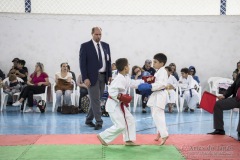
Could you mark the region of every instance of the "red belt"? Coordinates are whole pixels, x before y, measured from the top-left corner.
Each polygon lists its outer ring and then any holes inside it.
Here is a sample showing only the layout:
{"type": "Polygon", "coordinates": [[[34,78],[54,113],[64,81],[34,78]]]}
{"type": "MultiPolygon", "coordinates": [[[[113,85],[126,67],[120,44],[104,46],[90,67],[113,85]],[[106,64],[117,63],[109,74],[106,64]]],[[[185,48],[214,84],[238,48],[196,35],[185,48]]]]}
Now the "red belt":
{"type": "MultiPolygon", "coordinates": [[[[127,127],[128,137],[130,140],[129,136],[129,132],[128,125],[125,115],[125,111],[124,106],[128,107],[129,105],[125,103],[121,102],[120,105],[120,107],[123,113],[125,121],[127,127]]],[[[112,99],[112,98],[110,95],[108,98],[112,99]]]]}

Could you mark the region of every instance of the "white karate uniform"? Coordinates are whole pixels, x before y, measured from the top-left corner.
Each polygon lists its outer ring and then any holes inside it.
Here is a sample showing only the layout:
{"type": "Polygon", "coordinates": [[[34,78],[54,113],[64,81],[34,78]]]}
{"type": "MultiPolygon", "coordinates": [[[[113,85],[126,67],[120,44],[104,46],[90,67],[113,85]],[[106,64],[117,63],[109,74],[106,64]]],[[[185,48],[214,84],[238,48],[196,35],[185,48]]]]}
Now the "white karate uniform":
{"type": "Polygon", "coordinates": [[[165,111],[164,113],[166,103],[167,101],[168,92],[165,90],[159,90],[165,88],[167,84],[168,76],[167,72],[164,67],[162,67],[154,74],[155,78],[155,83],[152,83],[152,89],[153,93],[151,94],[147,104],[147,106],[151,108],[151,110],[152,116],[158,132],[159,132],[162,138],[164,138],[168,136],[168,135],[165,118],[165,111]]]}
{"type": "Polygon", "coordinates": [[[181,91],[184,93],[180,93],[180,97],[181,96],[186,100],[187,104],[190,109],[195,109],[197,104],[199,101],[199,97],[197,91],[194,89],[197,84],[196,82],[191,75],[188,75],[187,79],[182,77],[182,76],[180,77],[179,82],[179,87],[181,87],[181,91]],[[192,94],[191,96],[190,89],[192,93],[192,94]]]}
{"type": "Polygon", "coordinates": [[[139,84],[145,82],[142,80],[136,80],[130,79],[130,75],[124,76],[122,74],[118,73],[114,80],[111,83],[108,89],[109,95],[112,98],[108,98],[107,102],[106,103],[106,111],[108,112],[112,122],[113,122],[113,126],[107,129],[99,134],[102,139],[107,143],[109,143],[115,139],[118,135],[122,133],[123,135],[123,139],[125,142],[128,141],[132,141],[136,140],[136,133],[135,120],[134,118],[128,109],[124,105],[125,115],[125,119],[123,112],[120,107],[120,102],[117,98],[117,97],[119,93],[126,94],[127,91],[129,87],[133,88],[137,88],[139,84]],[[126,124],[127,121],[127,126],[126,124]]]}
{"type": "MultiPolygon", "coordinates": [[[[167,103],[175,103],[176,102],[176,98],[179,98],[177,97],[176,96],[176,91],[173,89],[167,90],[168,92],[168,96],[167,103]]],[[[173,76],[171,75],[168,77],[167,84],[169,84],[173,86],[175,89],[178,85],[178,82],[176,78],[173,76]]]]}

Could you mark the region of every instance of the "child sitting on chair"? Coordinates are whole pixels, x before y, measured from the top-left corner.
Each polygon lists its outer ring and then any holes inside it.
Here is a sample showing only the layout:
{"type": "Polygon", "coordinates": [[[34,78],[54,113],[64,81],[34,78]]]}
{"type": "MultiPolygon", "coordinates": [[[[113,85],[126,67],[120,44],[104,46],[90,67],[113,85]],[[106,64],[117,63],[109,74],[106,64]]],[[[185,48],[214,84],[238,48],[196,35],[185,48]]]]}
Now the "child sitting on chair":
{"type": "Polygon", "coordinates": [[[21,84],[22,83],[18,82],[17,77],[15,74],[10,74],[9,79],[9,83],[6,82],[4,85],[4,92],[8,94],[8,103],[12,103],[11,104],[17,100],[15,99],[14,98],[14,94],[20,92],[21,90],[21,84]]]}
{"type": "Polygon", "coordinates": [[[168,92],[168,99],[167,101],[169,109],[169,113],[172,113],[173,111],[173,105],[175,104],[177,96],[176,98],[176,92],[175,90],[178,84],[178,82],[176,78],[172,75],[172,70],[170,66],[166,66],[165,68],[168,74],[167,88],[166,86],[166,88],[168,92]]]}
{"type": "Polygon", "coordinates": [[[131,96],[127,95],[126,93],[129,87],[136,88],[137,88],[140,83],[143,83],[143,80],[131,80],[129,76],[128,75],[129,71],[129,67],[128,60],[125,58],[121,58],[117,60],[116,61],[116,65],[117,69],[119,72],[115,78],[111,83],[109,86],[108,90],[109,94],[109,97],[106,103],[106,110],[109,114],[113,123],[113,126],[100,133],[97,137],[103,145],[107,146],[110,142],[114,140],[118,135],[123,134],[123,140],[125,141],[125,145],[129,145],[133,146],[138,145],[132,142],[136,140],[136,132],[135,121],[133,116],[127,108],[128,104],[131,100],[131,96]]]}
{"type": "Polygon", "coordinates": [[[186,101],[188,106],[184,109],[184,112],[188,112],[189,107],[191,109],[189,110],[193,113],[196,106],[199,101],[199,99],[197,91],[195,89],[195,81],[191,75],[189,75],[189,69],[187,68],[182,68],[181,71],[181,76],[179,80],[179,87],[181,87],[181,91],[180,96],[184,98],[186,101]]]}

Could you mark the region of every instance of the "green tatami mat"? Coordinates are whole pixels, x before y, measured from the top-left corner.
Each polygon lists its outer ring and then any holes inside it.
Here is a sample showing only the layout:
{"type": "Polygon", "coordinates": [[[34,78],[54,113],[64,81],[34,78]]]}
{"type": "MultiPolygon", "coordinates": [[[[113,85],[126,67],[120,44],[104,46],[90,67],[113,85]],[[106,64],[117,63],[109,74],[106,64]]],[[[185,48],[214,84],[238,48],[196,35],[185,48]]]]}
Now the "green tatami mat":
{"type": "Polygon", "coordinates": [[[183,160],[185,159],[178,151],[174,146],[165,145],[163,146],[145,145],[137,146],[131,146],[115,145],[111,145],[113,146],[106,147],[104,148],[105,154],[105,160],[183,160]]]}
{"type": "Polygon", "coordinates": [[[0,147],[0,159],[3,160],[102,160],[103,158],[103,152],[102,145],[33,145],[29,146],[4,147],[0,147]],[[15,149],[19,150],[18,152],[14,151],[17,150],[15,149]],[[20,152],[22,152],[22,155],[19,153],[20,152]],[[29,147],[29,149],[26,148],[29,147]]]}
{"type": "Polygon", "coordinates": [[[183,160],[184,158],[182,156],[174,146],[167,146],[169,145],[161,146],[146,145],[138,146],[111,145],[107,147],[103,147],[102,145],[30,145],[26,146],[0,146],[0,160],[166,160],[170,159],[179,160],[183,160]]]}
{"type": "Polygon", "coordinates": [[[0,160],[16,160],[18,158],[27,151],[29,147],[32,147],[30,146],[3,146],[5,147],[1,146],[0,149],[0,160]]]}

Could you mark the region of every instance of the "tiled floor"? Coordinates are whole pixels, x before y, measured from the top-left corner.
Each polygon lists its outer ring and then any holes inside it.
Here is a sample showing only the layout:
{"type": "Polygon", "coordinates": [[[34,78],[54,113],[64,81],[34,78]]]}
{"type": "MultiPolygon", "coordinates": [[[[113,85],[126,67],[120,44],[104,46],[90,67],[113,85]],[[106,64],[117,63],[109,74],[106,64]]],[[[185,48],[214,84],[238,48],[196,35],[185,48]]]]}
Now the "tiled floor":
{"type": "MultiPolygon", "coordinates": [[[[0,113],[0,134],[95,134],[100,132],[113,125],[109,117],[103,117],[104,124],[102,129],[97,131],[85,125],[85,118],[86,114],[66,115],[61,114],[56,112],[52,113],[51,110],[51,104],[48,104],[47,113],[21,113],[18,107],[7,106],[7,109],[0,113]]],[[[176,111],[172,113],[165,112],[166,120],[169,134],[205,134],[209,132],[213,131],[213,119],[212,115],[204,111],[202,112],[198,109],[193,113],[179,113],[176,111]]],[[[149,108],[148,109],[148,113],[145,114],[141,113],[141,108],[137,106],[137,111],[133,114],[136,120],[137,134],[156,134],[156,129],[152,120],[149,108]]],[[[238,121],[238,117],[237,112],[234,112],[233,117],[233,124],[231,130],[233,138],[236,138],[236,129],[238,121]]],[[[229,133],[230,111],[225,111],[224,114],[225,130],[227,135],[229,133]]]]}

